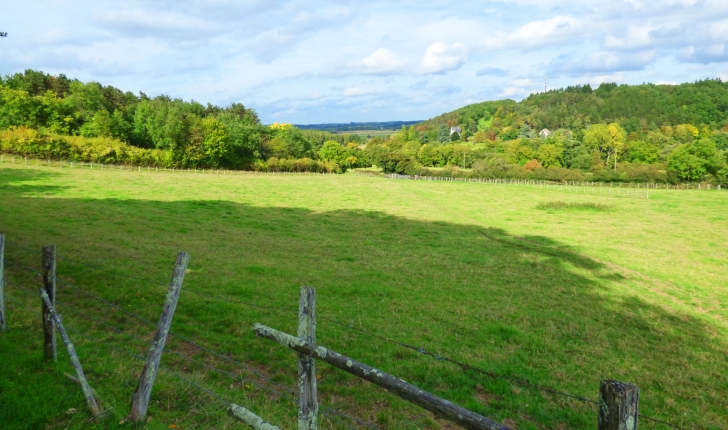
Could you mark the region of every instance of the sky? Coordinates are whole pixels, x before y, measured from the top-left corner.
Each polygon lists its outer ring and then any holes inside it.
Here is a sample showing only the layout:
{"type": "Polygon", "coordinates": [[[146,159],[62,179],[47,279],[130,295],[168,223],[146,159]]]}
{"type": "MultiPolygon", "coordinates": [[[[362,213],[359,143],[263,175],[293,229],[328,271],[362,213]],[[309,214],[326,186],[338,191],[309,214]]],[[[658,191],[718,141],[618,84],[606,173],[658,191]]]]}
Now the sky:
{"type": "Polygon", "coordinates": [[[625,84],[690,82],[706,78],[728,79],[728,0],[520,0],[508,2],[474,1],[444,1],[228,0],[20,1],[0,0],[0,31],[9,35],[0,39],[0,74],[12,74],[29,68],[117,87],[123,90],[223,105],[237,102],[256,109],[264,123],[282,122],[298,124],[426,119],[471,103],[507,98],[518,100],[545,89],[606,82],[625,84]]]}

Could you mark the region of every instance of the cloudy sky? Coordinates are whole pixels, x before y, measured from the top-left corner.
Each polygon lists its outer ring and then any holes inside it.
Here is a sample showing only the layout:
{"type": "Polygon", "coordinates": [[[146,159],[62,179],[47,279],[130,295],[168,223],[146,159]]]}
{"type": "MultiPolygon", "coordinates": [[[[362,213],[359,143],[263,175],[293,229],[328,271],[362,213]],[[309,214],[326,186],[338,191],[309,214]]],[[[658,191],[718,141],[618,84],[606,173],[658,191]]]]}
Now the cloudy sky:
{"type": "Polygon", "coordinates": [[[588,83],[677,83],[712,77],[728,78],[728,0],[520,0],[509,2],[471,1],[337,1],[229,0],[19,1],[1,0],[0,29],[9,36],[0,40],[0,74],[10,74],[29,68],[138,91],[224,105],[236,101],[256,109],[265,123],[280,122],[307,123],[425,119],[472,102],[505,98],[519,99],[543,89],[546,76],[549,88],[588,83]]]}

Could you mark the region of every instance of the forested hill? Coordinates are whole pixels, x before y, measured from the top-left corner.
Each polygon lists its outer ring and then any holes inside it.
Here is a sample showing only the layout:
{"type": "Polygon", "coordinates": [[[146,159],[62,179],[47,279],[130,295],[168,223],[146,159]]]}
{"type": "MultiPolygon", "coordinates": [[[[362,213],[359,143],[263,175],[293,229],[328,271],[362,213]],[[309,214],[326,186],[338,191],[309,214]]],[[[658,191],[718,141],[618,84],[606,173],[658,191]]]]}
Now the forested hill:
{"type": "Polygon", "coordinates": [[[505,127],[520,128],[524,123],[535,129],[568,129],[576,132],[596,123],[619,123],[628,133],[635,132],[640,133],[658,129],[662,126],[684,124],[703,125],[713,129],[722,128],[728,119],[728,84],[718,80],[709,79],[701,81],[676,85],[619,85],[612,83],[606,83],[593,90],[590,86],[574,86],[532,95],[518,103],[512,100],[491,101],[469,105],[438,116],[422,123],[430,128],[460,124],[473,133],[478,130],[478,123],[493,120],[491,130],[497,134],[505,127]]]}

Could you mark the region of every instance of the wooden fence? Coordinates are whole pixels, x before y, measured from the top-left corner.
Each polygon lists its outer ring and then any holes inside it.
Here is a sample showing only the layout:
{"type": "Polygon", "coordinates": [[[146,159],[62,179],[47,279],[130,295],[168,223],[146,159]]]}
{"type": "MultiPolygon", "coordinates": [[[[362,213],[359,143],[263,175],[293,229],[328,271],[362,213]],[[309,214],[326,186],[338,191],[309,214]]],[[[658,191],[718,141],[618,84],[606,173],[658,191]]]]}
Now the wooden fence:
{"type": "MultiPolygon", "coordinates": [[[[393,394],[465,429],[484,430],[507,430],[507,426],[441,398],[399,378],[318,344],[316,338],[316,296],[313,287],[300,287],[297,337],[257,323],[251,328],[257,336],[278,343],[295,351],[298,357],[298,430],[318,430],[318,407],[316,380],[316,360],[324,362],[384,388],[393,394]]],[[[95,418],[103,413],[86,378],[79,358],[65,329],[60,315],[55,311],[56,291],[56,246],[50,245],[42,248],[42,285],[39,292],[42,300],[43,348],[47,360],[57,360],[55,330],[59,332],[68,352],[73,367],[90,411],[95,418]]],[[[136,390],[132,395],[128,420],[138,422],[144,420],[153,386],[179,297],[190,255],[181,251],[177,257],[161,313],[136,390]]],[[[639,388],[632,384],[610,380],[600,382],[597,423],[599,430],[636,430],[639,416],[639,388]]],[[[228,403],[227,410],[228,415],[256,430],[279,430],[239,404],[228,403]]],[[[7,315],[4,308],[5,248],[5,235],[0,232],[0,320],[3,330],[7,322],[7,315]]]]}
{"type": "MultiPolygon", "coordinates": [[[[256,323],[252,331],[258,336],[276,342],[298,352],[299,386],[299,430],[317,430],[316,413],[316,390],[315,367],[314,358],[382,387],[405,400],[415,404],[439,417],[448,420],[468,430],[505,430],[509,427],[457,405],[419,388],[402,379],[367,365],[317,344],[315,338],[316,325],[315,310],[315,290],[310,287],[302,287],[300,291],[298,327],[298,337],[256,323]]],[[[618,381],[608,380],[601,382],[598,421],[598,430],[637,430],[639,390],[635,385],[618,381]]],[[[243,421],[255,429],[264,429],[249,421],[243,421]]]]}

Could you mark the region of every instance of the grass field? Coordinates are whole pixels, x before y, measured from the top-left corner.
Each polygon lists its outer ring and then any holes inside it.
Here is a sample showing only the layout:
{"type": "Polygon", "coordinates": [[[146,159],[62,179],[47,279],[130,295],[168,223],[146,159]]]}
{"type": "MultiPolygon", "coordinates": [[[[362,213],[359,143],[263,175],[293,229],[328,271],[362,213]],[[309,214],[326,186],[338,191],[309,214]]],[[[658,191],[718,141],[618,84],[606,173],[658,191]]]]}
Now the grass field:
{"type": "MultiPolygon", "coordinates": [[[[319,314],[506,376],[516,377],[595,400],[601,378],[635,382],[641,389],[641,413],[687,427],[706,429],[728,428],[728,382],[725,371],[728,360],[728,192],[654,190],[648,199],[573,194],[552,190],[471,183],[391,180],[353,175],[284,176],[256,175],[230,176],[66,169],[2,164],[0,168],[0,230],[7,233],[8,280],[37,289],[37,281],[16,266],[39,267],[39,251],[41,244],[56,243],[59,254],[59,277],[156,322],[166,287],[124,277],[129,274],[168,283],[176,253],[182,249],[193,255],[184,285],[202,292],[273,307],[296,308],[300,285],[316,286],[319,314]]],[[[519,429],[596,429],[597,407],[500,379],[490,378],[319,319],[318,343],[384,370],[448,399],[519,429]]],[[[10,285],[6,289],[10,331],[0,336],[0,420],[5,428],[89,428],[81,390],[62,375],[71,369],[64,352],[56,365],[43,364],[39,299],[10,285]]],[[[296,314],[285,310],[261,309],[201,297],[183,289],[172,330],[259,370],[294,391],[297,359],[293,352],[251,334],[254,321],[295,334],[296,314]]],[[[60,307],[65,323],[84,334],[71,334],[90,382],[112,412],[99,428],[121,428],[142,363],[93,339],[103,338],[144,356],[147,347],[60,307]]],[[[368,383],[318,363],[320,399],[325,404],[385,429],[455,428],[368,383]]],[[[156,382],[146,428],[240,428],[208,394],[163,371],[156,382]]],[[[246,406],[281,428],[295,428],[296,405],[166,353],[163,362],[223,397],[246,406]]],[[[62,285],[57,299],[148,341],[154,329],[62,285]]],[[[217,367],[227,364],[171,337],[167,347],[217,367]]],[[[326,418],[321,428],[347,428],[326,418]]],[[[665,428],[642,419],[640,428],[665,428]]]]}

